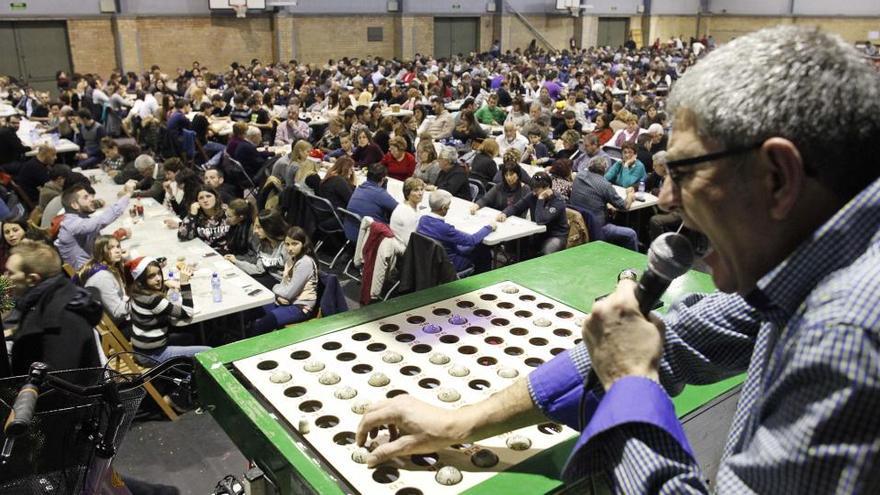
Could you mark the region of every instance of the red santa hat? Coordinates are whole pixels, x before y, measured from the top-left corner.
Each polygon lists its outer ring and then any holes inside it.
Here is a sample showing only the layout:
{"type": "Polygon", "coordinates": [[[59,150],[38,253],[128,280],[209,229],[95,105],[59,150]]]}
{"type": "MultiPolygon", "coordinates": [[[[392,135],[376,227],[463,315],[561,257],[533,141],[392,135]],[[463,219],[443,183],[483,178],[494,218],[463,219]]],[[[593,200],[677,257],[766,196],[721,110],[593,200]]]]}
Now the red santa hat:
{"type": "Polygon", "coordinates": [[[157,259],[153,257],[145,256],[141,256],[130,261],[126,263],[126,266],[129,270],[132,276],[133,280],[137,280],[144,272],[149,264],[154,262],[158,263],[157,259]]]}

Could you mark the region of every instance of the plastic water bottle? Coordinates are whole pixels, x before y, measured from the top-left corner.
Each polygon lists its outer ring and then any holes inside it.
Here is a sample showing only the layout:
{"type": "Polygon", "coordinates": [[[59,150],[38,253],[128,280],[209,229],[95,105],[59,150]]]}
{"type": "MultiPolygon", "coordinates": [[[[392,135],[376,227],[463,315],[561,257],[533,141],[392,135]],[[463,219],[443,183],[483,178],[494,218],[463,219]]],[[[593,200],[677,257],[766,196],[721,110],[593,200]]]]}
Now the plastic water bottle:
{"type": "MultiPolygon", "coordinates": [[[[169,288],[167,292],[167,296],[170,301],[174,303],[179,303],[181,298],[179,290],[176,288],[169,288]]],[[[174,281],[174,272],[169,272],[167,279],[169,281],[174,281]]]]}
{"type": "Polygon", "coordinates": [[[217,272],[213,272],[211,279],[211,284],[212,290],[213,302],[216,303],[222,302],[222,298],[221,281],[219,276],[217,272]]]}
{"type": "Polygon", "coordinates": [[[636,199],[640,201],[644,201],[645,191],[645,181],[640,181],[638,185],[638,187],[636,195],[636,199]]]}

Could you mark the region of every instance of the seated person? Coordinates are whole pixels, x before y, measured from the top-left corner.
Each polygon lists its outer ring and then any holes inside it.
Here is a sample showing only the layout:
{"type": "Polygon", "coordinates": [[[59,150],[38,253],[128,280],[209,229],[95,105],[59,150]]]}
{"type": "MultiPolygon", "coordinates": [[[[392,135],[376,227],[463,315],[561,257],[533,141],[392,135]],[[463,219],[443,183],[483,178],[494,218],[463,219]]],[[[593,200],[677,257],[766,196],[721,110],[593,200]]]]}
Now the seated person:
{"type": "Polygon", "coordinates": [[[634,191],[628,187],[625,199],[621,198],[617,193],[613,186],[605,177],[607,161],[603,156],[596,156],[590,162],[587,168],[580,171],[575,179],[572,190],[571,204],[586,211],[589,216],[590,225],[588,226],[591,233],[599,233],[602,237],[592,240],[603,240],[636,251],[638,250],[638,238],[636,232],[631,228],[619,226],[606,222],[606,205],[610,204],[619,210],[627,210],[634,199],[634,191]]]}
{"type": "Polygon", "coordinates": [[[36,155],[22,164],[15,176],[15,180],[25,194],[28,201],[32,205],[36,205],[39,200],[39,187],[44,185],[49,179],[49,169],[54,165],[57,155],[55,147],[49,143],[38,145],[36,155]]]}
{"type": "Polygon", "coordinates": [[[318,268],[310,239],[303,229],[294,225],[288,229],[284,241],[284,247],[288,259],[284,265],[281,281],[272,287],[276,301],[263,307],[265,315],[254,323],[254,334],[259,335],[285,326],[289,324],[304,321],[312,317],[317,302],[318,268]]]}
{"type": "Polygon", "coordinates": [[[470,167],[470,178],[479,180],[483,185],[484,189],[487,189],[489,184],[497,173],[498,169],[495,159],[498,154],[499,148],[497,142],[493,139],[486,139],[480,144],[477,154],[475,155],[470,167]]]}
{"type": "Polygon", "coordinates": [[[238,147],[245,139],[249,126],[248,122],[241,121],[243,122],[235,122],[232,126],[232,131],[227,143],[225,151],[229,156],[234,158],[238,147]]]}
{"type": "Polygon", "coordinates": [[[510,148],[516,149],[522,154],[524,153],[529,141],[527,137],[519,133],[516,124],[509,121],[504,124],[504,130],[502,135],[496,137],[495,139],[499,146],[499,154],[502,155],[510,148]]]}
{"type": "Polygon", "coordinates": [[[90,258],[94,242],[101,230],[122,215],[127,209],[134,184],[129,181],[120,192],[118,201],[94,217],[89,216],[104,204],[95,201],[92,193],[83,184],[78,183],[68,188],[61,196],[61,201],[65,209],[65,214],[55,242],[57,248],[64,262],[69,264],[78,270],[90,258]]]}
{"type": "Polygon", "coordinates": [[[416,163],[414,156],[410,153],[406,151],[406,140],[398,135],[389,140],[388,145],[389,149],[380,162],[387,167],[389,177],[403,181],[414,174],[416,163]]]}
{"type": "Polygon", "coordinates": [[[139,172],[138,182],[132,194],[133,198],[153,198],[157,203],[162,204],[165,196],[164,182],[166,178],[166,173],[162,164],[156,163],[150,155],[141,155],[135,161],[135,169],[139,172]]]}
{"type": "Polygon", "coordinates": [[[114,139],[105,136],[105,137],[101,139],[101,150],[105,157],[99,167],[112,176],[122,168],[124,164],[124,159],[120,153],[119,147],[114,139]],[[115,172],[111,175],[111,171],[115,172]]]}
{"type": "Polygon", "coordinates": [[[254,237],[254,224],[256,220],[256,212],[253,204],[241,198],[233,198],[227,205],[226,211],[227,223],[229,227],[227,234],[227,255],[250,261],[256,260],[257,254],[257,241],[254,237]]]}
{"type": "Polygon", "coordinates": [[[132,283],[129,290],[132,327],[132,335],[131,342],[134,350],[160,363],[173,357],[194,355],[211,347],[195,345],[170,345],[174,340],[178,344],[182,341],[192,342],[191,336],[181,332],[177,333],[176,339],[169,338],[174,325],[191,320],[193,313],[193,302],[190,281],[192,270],[187,264],[179,271],[179,280],[165,280],[161,266],[155,258],[147,257],[138,257],[127,264],[131,272],[132,283]]]}
{"type": "Polygon", "coordinates": [[[605,178],[613,184],[625,188],[636,186],[641,182],[645,181],[647,177],[646,171],[644,165],[636,158],[637,148],[634,143],[626,142],[621,149],[622,155],[622,159],[614,163],[605,174],[605,178]]]}
{"type": "Polygon", "coordinates": [[[58,164],[49,169],[47,181],[39,188],[38,207],[45,212],[46,207],[51,200],[61,194],[65,186],[67,176],[70,170],[68,166],[62,164],[58,164]]]}
{"type": "Polygon", "coordinates": [[[254,278],[267,288],[271,288],[277,283],[281,281],[285,262],[285,255],[284,240],[288,227],[279,209],[265,209],[260,211],[253,223],[252,230],[253,234],[252,238],[256,253],[252,260],[238,255],[228,254],[224,257],[254,278]]]}
{"type": "Polygon", "coordinates": [[[355,187],[354,161],[348,157],[342,157],[337,159],[327,172],[321,181],[318,188],[317,195],[326,199],[330,202],[334,209],[339,207],[346,208],[354,191],[355,187]]]}
{"type": "Polygon", "coordinates": [[[141,177],[134,164],[136,160],[141,154],[141,150],[139,146],[135,144],[125,144],[118,146],[118,150],[123,162],[122,167],[118,170],[108,170],[108,175],[113,178],[114,183],[121,185],[130,180],[140,181],[141,177]]]}
{"type": "Polygon", "coordinates": [[[395,236],[401,243],[405,247],[409,240],[411,233],[417,229],[420,216],[419,212],[425,189],[425,183],[420,179],[412,177],[404,181],[403,188],[404,202],[399,204],[392,213],[389,225],[395,236]]]}
{"type": "Polygon", "coordinates": [[[564,249],[567,242],[569,227],[566,215],[566,205],[564,200],[553,192],[551,176],[545,172],[537,172],[532,177],[531,192],[515,204],[504,209],[497,219],[501,223],[510,215],[520,215],[529,210],[532,221],[540,225],[544,225],[547,229],[545,233],[533,236],[532,240],[542,255],[549,254],[564,249]]]}
{"type": "Polygon", "coordinates": [[[15,333],[12,348],[11,370],[14,376],[27,374],[31,364],[37,361],[46,363],[54,370],[60,370],[102,366],[93,328],[102,318],[101,304],[82,288],[78,287],[64,274],[58,253],[45,243],[24,239],[12,252],[4,268],[11,292],[18,302],[17,308],[22,316],[15,333]]]}
{"type": "Polygon", "coordinates": [[[319,166],[320,162],[310,156],[312,148],[308,142],[304,141],[299,141],[296,146],[297,150],[296,157],[305,157],[290,165],[297,167],[293,179],[293,184],[301,189],[314,194],[320,185],[319,166]]]}
{"type": "Polygon", "coordinates": [[[486,104],[476,111],[474,115],[480,123],[488,125],[503,125],[506,118],[506,112],[502,109],[498,107],[498,94],[492,94],[486,99],[486,104]]]}
{"type": "Polygon", "coordinates": [[[432,140],[427,140],[422,136],[416,151],[417,165],[412,177],[421,179],[427,184],[435,184],[440,171],[440,167],[437,161],[437,152],[432,140]]]}
{"type": "Polygon", "coordinates": [[[262,134],[259,128],[253,126],[249,126],[245,134],[245,139],[238,144],[232,157],[240,163],[250,177],[254,178],[269,157],[270,159],[274,154],[267,151],[258,151],[257,148],[262,142],[262,134]]]}
{"type": "Polygon", "coordinates": [[[467,170],[459,163],[457,151],[451,147],[443,147],[437,160],[441,169],[436,182],[433,186],[428,186],[427,190],[432,191],[438,189],[446,190],[456,197],[469,201],[471,200],[471,193],[467,170]]]}
{"type": "Polygon", "coordinates": [[[225,209],[222,204],[216,191],[207,186],[203,186],[198,189],[197,196],[197,201],[190,205],[188,214],[178,226],[178,240],[187,241],[198,237],[212,248],[224,255],[227,251],[227,235],[230,227],[227,222],[225,209]]]}
{"type": "Polygon", "coordinates": [[[80,148],[81,152],[76,155],[78,161],[78,165],[83,169],[95,168],[104,158],[100,145],[101,140],[106,134],[103,126],[99,123],[95,121],[90,111],[86,108],[82,108],[77,112],[78,120],[76,127],[75,142],[80,148]]]}
{"type": "Polygon", "coordinates": [[[225,182],[225,175],[222,169],[218,168],[207,168],[204,173],[204,184],[218,191],[222,204],[229,204],[233,199],[242,197],[242,193],[235,185],[225,182]]]}
{"type": "Polygon", "coordinates": [[[13,248],[17,246],[26,239],[44,242],[48,242],[48,237],[44,231],[31,226],[27,220],[22,218],[11,220],[4,220],[2,223],[2,235],[0,235],[0,266],[4,266],[13,248]]]}
{"type": "Polygon", "coordinates": [[[300,110],[298,103],[292,103],[288,105],[288,118],[278,126],[275,132],[274,145],[281,146],[294,143],[298,140],[304,140],[308,141],[311,135],[311,129],[308,124],[299,118],[300,110]]]}
{"type": "Polygon", "coordinates": [[[462,111],[458,122],[452,134],[453,138],[459,140],[466,146],[471,147],[475,141],[479,142],[487,138],[487,134],[479,124],[471,111],[462,111]]]}
{"type": "Polygon", "coordinates": [[[340,136],[344,132],[342,119],[338,117],[334,117],[329,120],[328,126],[321,138],[315,146],[327,155],[335,152],[341,148],[340,136]]]}
{"type": "Polygon", "coordinates": [[[582,124],[578,122],[575,113],[569,110],[563,113],[563,119],[554,129],[553,135],[555,139],[562,139],[565,132],[571,130],[576,131],[580,135],[582,131],[582,124]]]}
{"type": "Polygon", "coordinates": [[[550,176],[552,180],[552,189],[557,196],[562,199],[564,203],[568,203],[570,199],[572,184],[572,162],[567,159],[558,159],[553,161],[546,171],[550,176]]]}
{"type": "Polygon", "coordinates": [[[493,222],[483,227],[474,234],[464,233],[445,221],[445,217],[452,203],[452,196],[447,190],[436,190],[431,193],[429,200],[431,212],[421,217],[418,224],[417,232],[440,242],[443,246],[456,271],[461,272],[473,266],[478,273],[489,269],[490,260],[489,251],[482,244],[483,239],[495,230],[497,225],[493,222]]]}
{"type": "Polygon", "coordinates": [[[87,288],[95,288],[104,310],[121,332],[127,337],[131,338],[131,325],[128,306],[129,298],[127,294],[127,275],[123,262],[124,251],[116,238],[109,235],[101,235],[96,238],[92,256],[77,273],[78,283],[87,288]]]}
{"type": "Polygon", "coordinates": [[[515,161],[505,161],[500,168],[501,181],[491,189],[471,207],[471,213],[474,215],[479,208],[488,207],[501,211],[513,205],[530,193],[530,186],[523,182],[523,175],[528,176],[515,161]]]}
{"type": "Polygon", "coordinates": [[[580,139],[580,134],[576,131],[570,130],[563,133],[561,140],[563,145],[562,149],[557,149],[555,155],[555,159],[564,159],[575,160],[580,153],[579,145],[580,139]]]}
{"type": "Polygon", "coordinates": [[[528,163],[535,165],[544,163],[550,160],[550,154],[547,146],[542,141],[542,133],[537,129],[531,129],[528,133],[528,143],[522,156],[521,161],[523,163],[528,163]]]}
{"type": "Polygon", "coordinates": [[[352,134],[356,137],[357,147],[353,153],[352,157],[355,161],[357,167],[360,168],[368,166],[371,164],[381,162],[384,155],[380,147],[373,142],[369,131],[366,127],[362,127],[352,134]]]}
{"type": "MultiPolygon", "coordinates": [[[[387,173],[385,166],[380,163],[374,163],[368,167],[366,181],[357,187],[352,194],[346,209],[361,216],[369,216],[375,220],[388,224],[391,214],[399,203],[386,191],[387,173]]],[[[356,242],[360,226],[351,219],[343,217],[346,238],[352,242],[356,242]]]]}

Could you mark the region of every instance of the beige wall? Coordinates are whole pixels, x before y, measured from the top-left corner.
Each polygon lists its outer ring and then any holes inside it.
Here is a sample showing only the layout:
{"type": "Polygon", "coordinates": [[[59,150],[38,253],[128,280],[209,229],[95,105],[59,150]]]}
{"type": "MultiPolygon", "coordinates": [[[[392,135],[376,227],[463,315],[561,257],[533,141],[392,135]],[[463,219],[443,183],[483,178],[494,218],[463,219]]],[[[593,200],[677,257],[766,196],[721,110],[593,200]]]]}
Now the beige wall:
{"type": "Polygon", "coordinates": [[[650,20],[650,44],[658,38],[662,41],[668,40],[673,36],[677,36],[681,35],[687,38],[691,36],[695,36],[697,32],[697,16],[653,16],[650,20]]]}
{"type": "Polygon", "coordinates": [[[102,18],[98,19],[74,19],[68,20],[68,37],[72,59],[73,71],[81,73],[95,73],[106,77],[116,66],[116,46],[114,40],[112,24],[110,18],[102,18]]]}
{"type": "Polygon", "coordinates": [[[362,16],[357,18],[357,22],[352,22],[351,18],[345,17],[315,16],[293,18],[295,45],[295,58],[301,62],[326,62],[329,58],[337,59],[345,56],[354,57],[377,56],[388,58],[395,56],[396,42],[395,16],[388,16],[362,16]],[[383,27],[383,42],[367,42],[367,27],[383,27]]]}
{"type": "Polygon", "coordinates": [[[186,17],[178,18],[160,17],[138,18],[137,23],[141,68],[148,68],[154,64],[159,65],[167,74],[179,67],[190,67],[192,62],[196,60],[210,69],[217,70],[224,68],[234,61],[247,64],[254,57],[266,62],[274,60],[273,47],[272,20],[270,16],[250,16],[244,19],[229,17],[186,17]]]}
{"type": "MultiPolygon", "coordinates": [[[[568,16],[550,16],[528,15],[524,17],[555,48],[560,50],[565,49],[569,46],[569,40],[575,36],[575,18],[568,16]]],[[[532,39],[536,37],[520,19],[514,16],[509,16],[509,33],[504,49],[526,48],[532,39]]]]}
{"type": "Polygon", "coordinates": [[[846,40],[850,42],[867,40],[868,31],[880,31],[880,18],[826,17],[761,17],[739,16],[718,16],[712,17],[706,16],[701,20],[701,33],[711,34],[718,42],[725,42],[737,37],[756,30],[781,24],[791,24],[816,26],[823,30],[841,35],[846,40]]]}
{"type": "MultiPolygon", "coordinates": [[[[179,67],[189,67],[193,59],[212,69],[220,69],[233,61],[246,62],[255,57],[265,61],[295,59],[305,62],[321,62],[346,56],[412,57],[415,53],[433,54],[433,17],[387,15],[352,17],[330,16],[296,16],[278,14],[239,18],[228,17],[117,17],[119,56],[124,70],[143,70],[153,64],[160,65],[167,74],[179,67]],[[383,42],[367,42],[366,27],[383,27],[383,42]]],[[[868,31],[880,31],[880,18],[847,18],[726,16],[702,16],[698,32],[713,35],[718,42],[724,42],[754,30],[783,23],[815,26],[839,34],[849,42],[866,40],[868,31]]],[[[113,25],[109,17],[68,19],[68,33],[74,70],[81,73],[92,72],[106,76],[117,64],[113,25]]],[[[570,39],[578,34],[587,47],[595,41],[597,22],[595,17],[576,18],[556,15],[531,15],[526,18],[555,48],[566,48],[570,39]]],[[[501,39],[503,49],[525,48],[534,36],[524,23],[513,15],[480,17],[480,49],[487,50],[495,38],[501,39]]],[[[630,17],[631,28],[649,28],[649,40],[664,40],[674,35],[694,36],[698,29],[696,16],[655,16],[648,19],[630,17]]]]}

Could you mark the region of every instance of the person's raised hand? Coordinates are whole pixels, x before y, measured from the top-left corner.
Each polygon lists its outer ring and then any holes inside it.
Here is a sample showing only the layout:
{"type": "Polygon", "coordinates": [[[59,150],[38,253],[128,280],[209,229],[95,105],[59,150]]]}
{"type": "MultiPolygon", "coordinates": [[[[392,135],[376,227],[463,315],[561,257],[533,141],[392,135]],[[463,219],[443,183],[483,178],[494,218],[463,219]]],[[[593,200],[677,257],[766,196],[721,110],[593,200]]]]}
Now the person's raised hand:
{"type": "Polygon", "coordinates": [[[545,200],[546,200],[553,196],[553,190],[549,188],[547,188],[538,195],[538,199],[545,200]]]}
{"type": "Polygon", "coordinates": [[[189,281],[193,274],[193,268],[189,265],[183,265],[179,270],[179,276],[181,284],[185,284],[189,283],[189,281]]]}
{"type": "Polygon", "coordinates": [[[355,441],[357,445],[364,446],[369,437],[375,437],[378,429],[387,427],[391,435],[390,441],[373,450],[367,460],[368,467],[373,467],[389,459],[407,455],[431,453],[466,440],[468,432],[464,422],[458,420],[452,411],[433,406],[407,395],[401,395],[389,400],[382,401],[370,406],[357,428],[355,441]]]}
{"type": "Polygon", "coordinates": [[[190,206],[189,211],[190,215],[194,216],[198,214],[200,207],[198,203],[199,202],[193,202],[190,206]]]}
{"type": "Polygon", "coordinates": [[[635,294],[636,282],[626,279],[619,282],[616,290],[606,298],[594,303],[591,314],[585,321],[582,334],[591,358],[592,366],[604,388],[608,390],[615,381],[626,376],[640,376],[659,381],[659,363],[663,352],[664,336],[664,326],[661,320],[652,316],[651,320],[646,319],[641,312],[635,294]]]}

